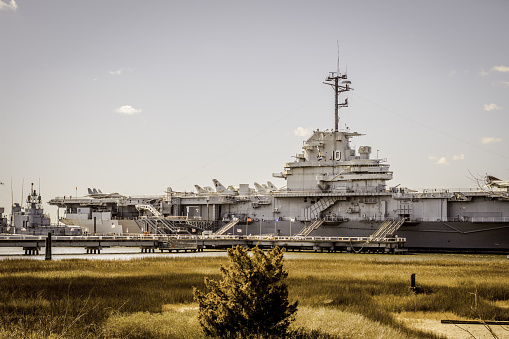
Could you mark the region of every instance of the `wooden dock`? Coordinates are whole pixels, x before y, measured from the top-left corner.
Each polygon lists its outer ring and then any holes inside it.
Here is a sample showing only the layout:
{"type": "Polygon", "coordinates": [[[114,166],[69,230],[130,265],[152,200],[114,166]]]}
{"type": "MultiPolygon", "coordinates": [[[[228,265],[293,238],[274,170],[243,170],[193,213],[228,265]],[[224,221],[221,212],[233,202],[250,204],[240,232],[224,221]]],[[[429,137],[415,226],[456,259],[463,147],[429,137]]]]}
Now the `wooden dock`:
{"type": "MultiPolygon", "coordinates": [[[[406,252],[405,244],[406,238],[387,238],[375,240],[371,238],[361,237],[294,237],[272,236],[251,236],[209,235],[191,236],[183,235],[147,235],[137,234],[135,235],[58,236],[51,236],[51,247],[80,247],[90,254],[99,254],[102,249],[110,247],[138,247],[143,253],[154,253],[157,249],[161,252],[176,252],[201,251],[209,249],[224,249],[234,247],[238,245],[251,248],[257,246],[261,248],[272,248],[276,246],[282,247],[289,251],[311,251],[318,252],[389,253],[397,254],[406,252]]],[[[27,255],[38,255],[40,250],[46,246],[47,236],[21,235],[0,235],[0,247],[22,247],[27,255]]]]}

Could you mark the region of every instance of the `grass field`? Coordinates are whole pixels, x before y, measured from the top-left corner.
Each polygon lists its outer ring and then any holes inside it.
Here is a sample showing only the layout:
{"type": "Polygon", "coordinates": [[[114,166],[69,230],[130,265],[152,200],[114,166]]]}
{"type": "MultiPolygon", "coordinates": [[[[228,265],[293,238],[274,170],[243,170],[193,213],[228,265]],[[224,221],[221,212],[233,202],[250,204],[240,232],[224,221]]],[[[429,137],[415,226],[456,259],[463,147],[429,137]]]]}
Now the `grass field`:
{"type": "MultiPolygon", "coordinates": [[[[503,255],[420,254],[399,256],[390,255],[331,253],[286,253],[285,266],[289,273],[288,281],[291,301],[300,300],[296,320],[292,325],[292,336],[299,338],[439,338],[438,332],[431,332],[426,322],[448,319],[509,320],[509,260],[503,255]],[[415,273],[422,293],[416,294],[409,290],[411,273],[415,273]]],[[[85,260],[42,261],[36,260],[0,260],[0,338],[37,338],[56,337],[77,338],[94,337],[117,338],[203,338],[197,319],[197,306],[193,300],[192,287],[204,288],[204,277],[219,279],[219,266],[228,264],[226,257],[187,257],[183,254],[182,258],[150,258],[125,261],[85,260]]],[[[509,327],[495,329],[499,338],[509,337],[509,327]]],[[[473,337],[492,338],[488,328],[478,325],[484,332],[473,337]]]]}

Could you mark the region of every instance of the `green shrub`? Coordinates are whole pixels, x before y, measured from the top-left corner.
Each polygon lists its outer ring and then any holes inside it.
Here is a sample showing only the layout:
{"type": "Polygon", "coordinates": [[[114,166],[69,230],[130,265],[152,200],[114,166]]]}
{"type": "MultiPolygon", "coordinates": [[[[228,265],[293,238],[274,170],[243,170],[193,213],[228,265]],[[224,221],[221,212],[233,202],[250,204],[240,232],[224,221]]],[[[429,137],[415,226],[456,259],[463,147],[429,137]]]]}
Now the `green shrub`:
{"type": "Polygon", "coordinates": [[[222,280],[216,281],[206,278],[205,283],[209,292],[205,294],[194,288],[195,297],[199,304],[199,321],[206,335],[224,337],[271,336],[284,336],[297,310],[297,302],[290,304],[288,300],[288,287],[283,280],[289,275],[283,268],[283,250],[278,247],[265,253],[256,246],[252,251],[252,256],[249,256],[247,249],[238,246],[234,249],[228,249],[228,255],[230,262],[230,267],[220,267],[222,280]]]}

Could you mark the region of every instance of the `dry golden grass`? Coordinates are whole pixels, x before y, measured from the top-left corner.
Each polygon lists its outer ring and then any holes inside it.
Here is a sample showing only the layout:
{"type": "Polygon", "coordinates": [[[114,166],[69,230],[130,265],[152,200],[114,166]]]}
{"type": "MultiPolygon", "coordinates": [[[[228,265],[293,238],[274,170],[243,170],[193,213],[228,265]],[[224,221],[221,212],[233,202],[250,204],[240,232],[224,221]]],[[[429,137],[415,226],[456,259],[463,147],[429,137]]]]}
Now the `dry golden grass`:
{"type": "Polygon", "coordinates": [[[341,338],[388,338],[399,339],[418,338],[418,336],[410,335],[392,327],[369,319],[360,314],[324,307],[301,307],[298,312],[296,320],[291,327],[296,329],[301,327],[310,332],[314,330],[341,338]]]}
{"type": "MultiPolygon", "coordinates": [[[[486,319],[509,320],[509,262],[505,255],[464,255],[448,254],[386,255],[331,253],[286,253],[285,267],[289,272],[288,281],[291,301],[298,299],[300,304],[296,322],[292,326],[310,334],[300,338],[379,338],[378,331],[370,332],[370,328],[377,328],[387,337],[432,338],[436,336],[415,330],[427,321],[438,322],[440,313],[449,318],[475,318],[479,315],[486,319]],[[418,284],[425,293],[415,295],[409,289],[411,273],[416,274],[418,284]],[[472,293],[478,293],[478,308],[474,310],[474,297],[472,293]]],[[[204,277],[218,278],[220,264],[227,265],[227,258],[222,257],[152,258],[124,261],[66,260],[58,261],[6,260],[0,261],[0,338],[103,337],[139,338],[143,337],[166,338],[201,335],[192,294],[192,286],[203,288],[204,277]]]]}

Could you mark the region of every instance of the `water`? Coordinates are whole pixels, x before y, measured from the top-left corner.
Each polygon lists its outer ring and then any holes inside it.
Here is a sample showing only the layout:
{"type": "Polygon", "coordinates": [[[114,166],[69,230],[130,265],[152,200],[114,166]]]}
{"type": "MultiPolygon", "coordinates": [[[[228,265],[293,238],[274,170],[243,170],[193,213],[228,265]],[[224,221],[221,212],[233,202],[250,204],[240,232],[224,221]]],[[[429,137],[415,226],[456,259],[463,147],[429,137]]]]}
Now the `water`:
{"type": "MultiPolygon", "coordinates": [[[[418,253],[401,255],[385,254],[366,254],[344,253],[315,253],[311,251],[305,251],[301,252],[289,252],[285,253],[285,259],[317,259],[356,260],[395,261],[424,261],[447,260],[472,261],[492,262],[495,261],[508,261],[509,257],[505,254],[486,254],[434,253],[418,253]]],[[[154,253],[141,253],[140,249],[136,247],[111,247],[103,248],[100,254],[87,254],[83,247],[52,247],[52,260],[73,259],[108,260],[126,260],[139,259],[151,257],[162,258],[182,258],[205,257],[227,257],[227,250],[206,250],[203,252],[177,252],[170,253],[166,252],[162,253],[158,250],[154,253]]],[[[0,247],[0,260],[13,259],[45,260],[44,248],[41,248],[40,254],[31,256],[25,255],[22,247],[0,247]]]]}
{"type": "MultiPolygon", "coordinates": [[[[156,250],[156,253],[141,253],[140,248],[130,247],[113,247],[103,248],[100,254],[87,254],[85,249],[81,247],[52,247],[52,260],[73,259],[109,260],[125,260],[138,259],[150,257],[165,258],[205,257],[214,257],[227,256],[226,251],[187,252],[170,253],[166,252],[162,253],[156,250]]],[[[41,248],[39,255],[25,255],[22,247],[0,247],[0,260],[11,259],[20,259],[45,260],[44,248],[41,248]]]]}

